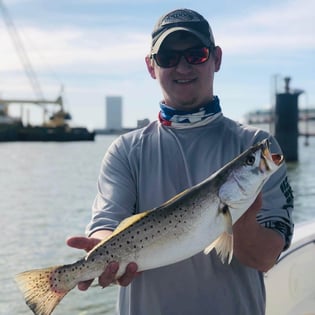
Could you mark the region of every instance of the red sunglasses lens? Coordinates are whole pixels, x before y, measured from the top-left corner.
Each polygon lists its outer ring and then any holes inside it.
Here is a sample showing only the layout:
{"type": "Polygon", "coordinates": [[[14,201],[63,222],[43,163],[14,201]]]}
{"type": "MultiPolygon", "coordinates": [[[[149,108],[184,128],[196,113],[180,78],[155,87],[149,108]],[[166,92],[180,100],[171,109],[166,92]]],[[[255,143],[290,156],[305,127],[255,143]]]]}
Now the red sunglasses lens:
{"type": "Polygon", "coordinates": [[[199,64],[203,63],[207,61],[209,57],[209,49],[205,47],[201,47],[203,48],[194,49],[187,51],[184,55],[187,62],[191,64],[199,64]]]}
{"type": "Polygon", "coordinates": [[[159,66],[164,68],[168,68],[172,67],[177,66],[180,60],[181,56],[184,56],[187,62],[194,65],[203,63],[207,61],[209,59],[210,51],[208,47],[201,47],[199,48],[193,48],[183,51],[161,51],[154,55],[154,58],[159,66]]]}

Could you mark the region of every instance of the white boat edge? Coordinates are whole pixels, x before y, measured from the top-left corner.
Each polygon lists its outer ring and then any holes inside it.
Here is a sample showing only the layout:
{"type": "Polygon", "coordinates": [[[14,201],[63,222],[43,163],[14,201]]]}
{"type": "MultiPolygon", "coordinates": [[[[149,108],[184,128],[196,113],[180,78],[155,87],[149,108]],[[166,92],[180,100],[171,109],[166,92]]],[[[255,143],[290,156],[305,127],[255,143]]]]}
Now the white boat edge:
{"type": "Polygon", "coordinates": [[[308,221],[296,224],[292,243],[289,249],[282,253],[276,265],[265,274],[266,296],[266,315],[315,315],[315,220],[308,221]]]}

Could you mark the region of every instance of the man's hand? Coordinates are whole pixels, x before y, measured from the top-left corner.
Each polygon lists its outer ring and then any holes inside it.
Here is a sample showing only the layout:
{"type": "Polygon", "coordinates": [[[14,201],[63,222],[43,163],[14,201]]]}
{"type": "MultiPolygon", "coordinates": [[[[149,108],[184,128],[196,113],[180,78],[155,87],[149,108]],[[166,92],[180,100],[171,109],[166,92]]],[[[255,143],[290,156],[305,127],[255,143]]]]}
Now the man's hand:
{"type": "Polygon", "coordinates": [[[256,217],[262,206],[262,194],[260,193],[256,199],[246,212],[245,212],[233,226],[234,244],[234,254],[239,261],[248,266],[264,272],[268,271],[276,262],[277,259],[284,247],[284,241],[280,234],[270,229],[265,228],[258,223],[256,217]]]}
{"type": "MultiPolygon", "coordinates": [[[[118,279],[116,279],[116,274],[119,268],[119,264],[116,262],[109,263],[104,272],[100,275],[99,280],[99,286],[106,287],[112,283],[116,282],[122,286],[126,286],[130,284],[130,283],[138,273],[137,272],[137,268],[138,268],[136,263],[129,263],[126,268],[126,272],[118,279]]],[[[80,237],[70,237],[67,241],[67,245],[71,247],[84,250],[88,252],[96,246],[102,239],[92,237],[88,238],[89,237],[84,237],[78,236],[80,237]]],[[[87,290],[92,283],[94,279],[81,282],[77,285],[79,290],[87,290]]],[[[111,233],[110,231],[101,231],[99,232],[105,232],[101,235],[105,237],[111,233]]]]}

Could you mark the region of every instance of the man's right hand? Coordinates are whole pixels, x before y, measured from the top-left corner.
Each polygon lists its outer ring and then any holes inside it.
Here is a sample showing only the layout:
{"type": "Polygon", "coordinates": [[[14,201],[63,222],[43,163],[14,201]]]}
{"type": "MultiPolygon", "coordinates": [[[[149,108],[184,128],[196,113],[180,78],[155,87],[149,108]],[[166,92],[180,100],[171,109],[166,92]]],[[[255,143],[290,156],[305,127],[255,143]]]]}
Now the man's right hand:
{"type": "MultiPolygon", "coordinates": [[[[113,283],[117,283],[122,286],[126,286],[130,284],[130,283],[138,273],[137,272],[138,265],[132,262],[128,264],[126,268],[126,272],[118,279],[116,279],[116,274],[119,268],[119,264],[116,262],[110,262],[104,271],[99,277],[99,285],[104,288],[113,283]]],[[[91,237],[74,236],[67,239],[67,245],[71,247],[84,250],[88,252],[94,248],[101,240],[108,236],[113,232],[110,231],[98,231],[91,237]]],[[[92,283],[94,279],[84,281],[78,283],[78,290],[87,290],[92,283]]]]}

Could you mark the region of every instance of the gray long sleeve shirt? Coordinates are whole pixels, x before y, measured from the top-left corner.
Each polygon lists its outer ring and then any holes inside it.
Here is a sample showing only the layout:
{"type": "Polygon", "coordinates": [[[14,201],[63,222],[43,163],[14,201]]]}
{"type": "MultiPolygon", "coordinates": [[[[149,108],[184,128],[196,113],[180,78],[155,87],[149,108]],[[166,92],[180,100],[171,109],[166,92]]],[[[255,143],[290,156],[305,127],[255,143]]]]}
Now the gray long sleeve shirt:
{"type": "MultiPolygon", "coordinates": [[[[239,124],[225,117],[221,113],[207,120],[200,126],[193,125],[189,127],[180,129],[163,125],[156,121],[144,128],[120,136],[112,144],[106,153],[102,163],[98,183],[98,192],[93,205],[91,221],[86,230],[88,235],[103,229],[112,230],[126,217],[158,206],[183,190],[200,182],[252,145],[267,137],[271,140],[271,152],[277,153],[281,151],[276,141],[267,132],[239,124]]],[[[221,263],[214,250],[208,256],[201,253],[175,264],[143,272],[128,287],[119,289],[117,313],[121,315],[189,315],[193,314],[226,315],[263,315],[265,311],[265,291],[262,273],[256,270],[243,265],[234,257],[230,265],[221,263]]],[[[280,233],[284,239],[287,247],[290,243],[293,230],[291,215],[293,208],[293,198],[291,189],[286,176],[286,167],[284,166],[273,175],[263,188],[263,206],[257,217],[259,223],[280,233]]]]}

